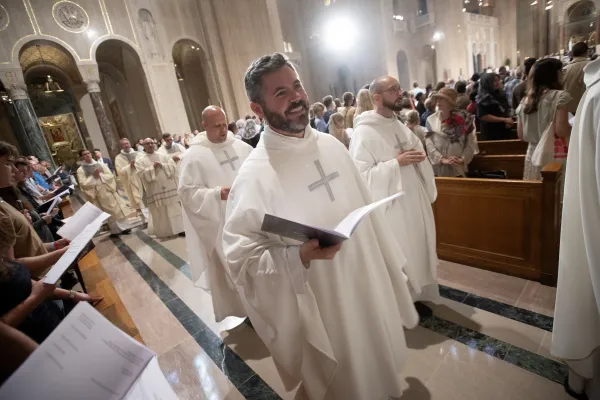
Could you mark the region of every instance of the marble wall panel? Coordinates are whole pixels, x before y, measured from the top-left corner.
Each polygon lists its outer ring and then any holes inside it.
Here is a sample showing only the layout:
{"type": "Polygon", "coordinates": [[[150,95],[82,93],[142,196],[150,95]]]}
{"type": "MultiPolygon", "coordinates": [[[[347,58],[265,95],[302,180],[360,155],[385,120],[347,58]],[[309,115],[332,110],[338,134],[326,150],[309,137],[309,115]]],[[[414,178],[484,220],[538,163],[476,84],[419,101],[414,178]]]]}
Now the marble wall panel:
{"type": "Polygon", "coordinates": [[[136,16],[128,6],[126,0],[102,0],[106,10],[108,22],[114,35],[127,39],[137,46],[139,46],[137,35],[134,28],[133,20],[136,16]]]}
{"type": "Polygon", "coordinates": [[[3,1],[0,5],[0,64],[6,64],[12,61],[18,59],[18,54],[13,54],[13,49],[16,42],[20,39],[35,34],[33,22],[28,13],[23,1],[3,1]]]}
{"type": "Polygon", "coordinates": [[[79,28],[68,28],[58,22],[61,18],[53,14],[53,8],[58,7],[62,4],[73,4],[64,0],[57,2],[45,0],[29,0],[34,14],[34,21],[38,30],[41,35],[49,36],[60,41],[76,54],[75,61],[81,61],[93,59],[90,51],[93,43],[101,37],[110,33],[102,11],[101,3],[96,0],[81,0],[77,3],[84,11],[78,11],[76,15],[82,17],[85,24],[79,28]]]}

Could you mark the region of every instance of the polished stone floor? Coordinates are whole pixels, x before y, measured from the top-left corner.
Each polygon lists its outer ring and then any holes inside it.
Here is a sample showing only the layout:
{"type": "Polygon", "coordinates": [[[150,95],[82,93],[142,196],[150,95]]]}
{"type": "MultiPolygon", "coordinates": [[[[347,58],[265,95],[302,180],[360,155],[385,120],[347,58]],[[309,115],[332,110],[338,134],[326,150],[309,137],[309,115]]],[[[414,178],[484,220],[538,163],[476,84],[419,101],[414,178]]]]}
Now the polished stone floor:
{"type": "MultiPolygon", "coordinates": [[[[542,400],[568,399],[561,386],[566,374],[566,366],[549,355],[555,290],[537,283],[447,262],[441,262],[439,271],[442,299],[439,305],[433,305],[434,316],[422,321],[419,327],[407,333],[407,343],[410,349],[409,361],[404,373],[409,387],[402,399],[487,400],[503,399],[542,400]]],[[[139,230],[115,240],[102,235],[96,239],[97,253],[147,346],[156,352],[163,372],[181,399],[293,399],[296,392],[284,389],[270,355],[253,330],[239,319],[231,318],[220,324],[215,323],[210,296],[201,289],[194,287],[190,278],[185,239],[178,237],[168,240],[158,240],[139,230]]]]}

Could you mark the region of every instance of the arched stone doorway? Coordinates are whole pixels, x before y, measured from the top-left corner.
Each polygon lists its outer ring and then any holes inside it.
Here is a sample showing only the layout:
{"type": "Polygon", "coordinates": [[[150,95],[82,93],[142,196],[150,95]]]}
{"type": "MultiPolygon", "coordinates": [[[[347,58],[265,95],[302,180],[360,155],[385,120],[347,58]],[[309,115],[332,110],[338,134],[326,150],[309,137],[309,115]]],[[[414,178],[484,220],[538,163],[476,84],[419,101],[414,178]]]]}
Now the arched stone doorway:
{"type": "Polygon", "coordinates": [[[209,92],[206,76],[206,72],[208,71],[206,54],[199,44],[194,41],[187,39],[183,39],[176,42],[172,50],[176,73],[184,104],[189,123],[192,130],[203,130],[201,126],[202,120],[202,110],[212,103],[209,92]]]}
{"type": "Polygon", "coordinates": [[[100,44],[96,51],[96,60],[98,65],[100,80],[100,92],[105,106],[106,112],[114,130],[113,134],[120,138],[127,138],[133,142],[146,137],[159,137],[160,130],[156,113],[150,94],[145,72],[136,51],[129,45],[123,41],[110,39],[100,44]]]}
{"type": "Polygon", "coordinates": [[[591,47],[595,46],[597,41],[595,35],[596,30],[597,10],[593,1],[589,0],[583,0],[575,3],[567,9],[565,17],[565,38],[567,39],[566,48],[570,51],[575,43],[580,42],[585,42],[591,47]]]}
{"type": "Polygon", "coordinates": [[[397,52],[397,58],[396,56],[398,74],[399,80],[401,87],[407,90],[413,89],[410,84],[408,59],[405,51],[401,50],[397,52]]]}
{"type": "Polygon", "coordinates": [[[3,112],[0,118],[7,118],[12,129],[12,133],[20,149],[25,153],[31,152],[39,158],[47,158],[46,153],[54,164],[65,164],[74,167],[78,159],[78,150],[93,146],[84,119],[83,111],[79,105],[78,100],[86,90],[73,57],[66,49],[54,42],[43,40],[36,40],[27,43],[20,49],[19,60],[27,90],[41,133],[41,137],[25,135],[22,121],[17,120],[14,113],[5,113],[8,109],[3,106],[3,112]],[[37,142],[39,138],[39,143],[23,143],[24,140],[37,142]],[[43,151],[44,147],[48,152],[43,151]]]}
{"type": "Polygon", "coordinates": [[[436,51],[435,46],[429,45],[425,45],[422,49],[421,53],[419,73],[419,83],[424,85],[431,84],[434,86],[437,82],[438,78],[437,69],[437,55],[436,51]]]}

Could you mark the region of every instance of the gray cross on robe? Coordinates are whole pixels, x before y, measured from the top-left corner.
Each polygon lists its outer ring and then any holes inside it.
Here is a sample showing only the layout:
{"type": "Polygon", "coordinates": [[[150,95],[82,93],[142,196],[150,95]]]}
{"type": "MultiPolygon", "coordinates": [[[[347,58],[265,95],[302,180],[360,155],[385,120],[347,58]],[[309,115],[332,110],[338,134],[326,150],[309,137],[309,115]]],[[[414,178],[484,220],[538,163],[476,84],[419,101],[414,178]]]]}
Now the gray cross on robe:
{"type": "Polygon", "coordinates": [[[224,151],[226,159],[224,161],[220,162],[220,165],[224,165],[228,163],[229,163],[232,169],[232,171],[236,171],[233,161],[237,160],[240,158],[237,156],[233,156],[235,157],[230,158],[227,151],[224,151]]]}
{"type": "Polygon", "coordinates": [[[322,186],[325,186],[331,201],[335,201],[334,195],[330,185],[330,182],[334,179],[338,178],[340,175],[338,171],[336,171],[328,175],[325,175],[323,168],[319,160],[315,160],[314,163],[319,173],[321,178],[317,181],[308,186],[309,191],[313,191],[317,189],[322,186]]]}

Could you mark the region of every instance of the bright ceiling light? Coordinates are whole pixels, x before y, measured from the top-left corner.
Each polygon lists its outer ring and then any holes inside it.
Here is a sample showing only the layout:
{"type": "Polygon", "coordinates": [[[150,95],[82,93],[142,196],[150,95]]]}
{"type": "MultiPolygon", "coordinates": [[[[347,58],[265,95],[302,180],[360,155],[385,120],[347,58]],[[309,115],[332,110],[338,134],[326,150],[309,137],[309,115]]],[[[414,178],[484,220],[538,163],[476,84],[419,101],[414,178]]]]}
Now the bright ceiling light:
{"type": "Polygon", "coordinates": [[[401,15],[395,15],[394,14],[393,19],[401,21],[405,18],[401,15]]]}
{"type": "Polygon", "coordinates": [[[325,27],[324,32],[324,39],[328,47],[334,50],[344,51],[349,49],[354,46],[357,37],[356,26],[353,22],[345,18],[340,17],[330,21],[325,27]],[[344,40],[340,40],[340,36],[344,38],[344,40]]]}
{"type": "Polygon", "coordinates": [[[549,10],[553,8],[553,6],[554,5],[550,4],[546,6],[545,9],[545,10],[549,10]]]}
{"type": "Polygon", "coordinates": [[[442,32],[438,31],[436,31],[432,37],[433,41],[438,41],[442,40],[445,36],[442,32]]]}

